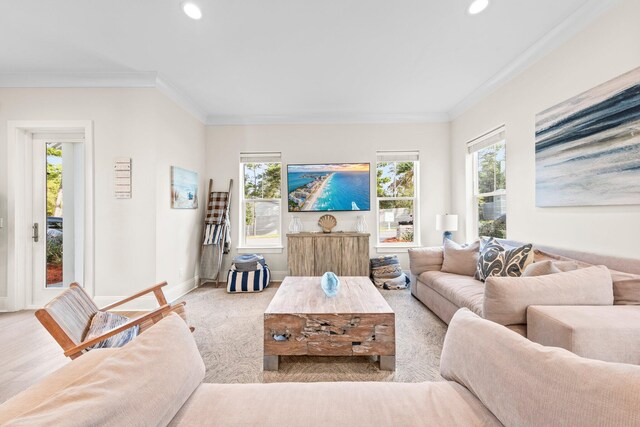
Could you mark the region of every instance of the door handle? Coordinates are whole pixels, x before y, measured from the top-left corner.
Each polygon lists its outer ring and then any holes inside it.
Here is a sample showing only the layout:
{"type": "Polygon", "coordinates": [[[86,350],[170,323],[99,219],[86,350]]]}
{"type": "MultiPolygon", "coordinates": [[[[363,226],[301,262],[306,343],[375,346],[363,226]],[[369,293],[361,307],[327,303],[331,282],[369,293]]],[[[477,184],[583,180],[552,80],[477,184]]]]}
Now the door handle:
{"type": "Polygon", "coordinates": [[[32,237],[33,241],[37,243],[39,240],[39,225],[38,223],[34,223],[32,227],[33,231],[32,237]]]}

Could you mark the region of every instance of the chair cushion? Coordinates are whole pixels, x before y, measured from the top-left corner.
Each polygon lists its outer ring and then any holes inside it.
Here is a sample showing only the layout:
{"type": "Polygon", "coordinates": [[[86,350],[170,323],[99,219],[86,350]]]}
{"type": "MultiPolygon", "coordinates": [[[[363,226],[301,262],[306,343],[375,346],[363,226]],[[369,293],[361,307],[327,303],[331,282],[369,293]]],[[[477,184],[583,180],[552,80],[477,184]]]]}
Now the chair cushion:
{"type": "Polygon", "coordinates": [[[447,273],[439,271],[429,271],[423,273],[419,276],[419,280],[427,286],[439,293],[440,295],[459,307],[465,307],[477,314],[482,316],[484,293],[484,284],[470,276],[447,273]]]}
{"type": "Polygon", "coordinates": [[[533,305],[613,305],[613,294],[611,276],[608,269],[604,266],[595,266],[587,268],[544,276],[526,277],[489,277],[485,283],[483,317],[503,325],[526,324],[526,311],[528,306],[533,305]]]}
{"type": "Polygon", "coordinates": [[[582,358],[563,349],[541,346],[497,324],[480,318],[467,310],[459,310],[452,320],[446,335],[441,360],[441,373],[444,378],[465,385],[505,426],[549,426],[564,425],[587,426],[640,426],[640,367],[634,365],[611,363],[582,358]]]}
{"type": "MultiPolygon", "coordinates": [[[[113,355],[103,360],[66,387],[39,401],[38,405],[7,422],[4,426],[135,426],[159,426],[168,424],[204,378],[205,368],[193,337],[184,321],[177,314],[171,314],[124,347],[115,349],[113,355]]],[[[93,351],[80,357],[78,361],[104,350],[93,351]]],[[[71,361],[69,368],[73,369],[77,361],[71,361]]]]}
{"type": "MultiPolygon", "coordinates": [[[[108,312],[98,311],[93,317],[88,332],[83,341],[90,340],[99,336],[128,322],[130,319],[124,316],[108,312]]],[[[90,349],[122,347],[138,335],[140,327],[136,325],[120,333],[106,339],[88,348],[90,349]]]]}
{"type": "Polygon", "coordinates": [[[80,343],[88,330],[92,316],[99,310],[88,294],[79,285],[73,284],[50,302],[43,308],[60,326],[76,344],[80,343]]]}
{"type": "Polygon", "coordinates": [[[469,245],[461,245],[449,239],[445,239],[444,244],[444,256],[441,271],[460,275],[473,276],[475,273],[478,260],[480,244],[479,240],[469,245]]]}

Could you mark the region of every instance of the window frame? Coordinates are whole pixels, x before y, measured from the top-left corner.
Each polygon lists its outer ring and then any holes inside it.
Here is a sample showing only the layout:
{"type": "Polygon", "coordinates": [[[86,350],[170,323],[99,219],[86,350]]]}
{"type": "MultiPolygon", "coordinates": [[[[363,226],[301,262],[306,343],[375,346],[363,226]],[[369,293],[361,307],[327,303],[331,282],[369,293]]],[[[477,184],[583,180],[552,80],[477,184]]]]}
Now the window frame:
{"type": "MultiPolygon", "coordinates": [[[[508,180],[506,179],[507,163],[507,140],[505,136],[505,132],[504,125],[484,135],[471,141],[467,144],[472,164],[471,166],[472,176],[472,204],[470,209],[471,217],[471,228],[473,231],[472,240],[477,240],[480,238],[479,227],[479,199],[482,197],[489,197],[504,196],[506,205],[508,180]],[[478,163],[479,152],[484,149],[492,147],[500,143],[504,143],[505,157],[504,161],[505,181],[505,188],[485,193],[479,193],[479,172],[478,163]],[[488,144],[483,143],[491,138],[496,138],[495,142],[488,144]],[[481,146],[481,148],[473,150],[473,146],[481,146]]],[[[505,205],[505,213],[508,219],[508,209],[505,205]]]]}
{"type": "Polygon", "coordinates": [[[374,184],[376,199],[376,216],[375,220],[376,234],[376,242],[375,246],[380,253],[386,250],[393,251],[397,249],[404,249],[417,247],[421,247],[420,222],[420,158],[419,151],[407,151],[403,152],[398,152],[378,151],[376,155],[374,180],[374,184]],[[413,201],[413,228],[414,238],[413,242],[400,242],[386,243],[380,241],[380,202],[385,201],[402,201],[407,200],[413,201]],[[414,193],[413,197],[379,197],[377,190],[377,172],[379,163],[390,163],[393,162],[414,162],[414,193]],[[395,160],[385,160],[380,158],[391,154],[398,155],[399,158],[395,160]],[[408,160],[400,160],[403,154],[407,155],[408,160]],[[411,159],[412,155],[416,159],[411,159]]]}
{"type": "Polygon", "coordinates": [[[269,249],[279,251],[283,250],[283,214],[282,210],[283,182],[282,160],[281,153],[274,153],[253,152],[249,153],[240,153],[239,166],[239,205],[239,237],[238,252],[252,252],[256,249],[265,249],[269,253],[269,249]],[[254,203],[265,202],[277,202],[279,210],[278,227],[279,234],[277,243],[271,244],[267,244],[263,243],[258,245],[248,243],[246,237],[246,207],[248,202],[254,203]],[[245,198],[245,182],[244,165],[249,163],[260,163],[265,164],[276,163],[280,163],[280,198],[253,198],[249,199],[245,198]],[[248,157],[254,158],[250,161],[242,161],[248,157]],[[277,157],[278,161],[272,160],[277,157]],[[261,161],[262,158],[266,159],[261,161]]]}

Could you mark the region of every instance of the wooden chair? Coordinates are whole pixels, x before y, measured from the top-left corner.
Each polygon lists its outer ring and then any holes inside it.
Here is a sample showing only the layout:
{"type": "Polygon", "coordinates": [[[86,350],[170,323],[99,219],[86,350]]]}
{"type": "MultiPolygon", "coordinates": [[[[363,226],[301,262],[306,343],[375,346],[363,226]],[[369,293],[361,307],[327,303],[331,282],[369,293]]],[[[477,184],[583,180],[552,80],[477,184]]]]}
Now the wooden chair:
{"type": "Polygon", "coordinates": [[[168,283],[162,282],[115,303],[99,309],[92,299],[78,283],[72,283],[69,288],[35,313],[37,318],[63,349],[65,356],[75,359],[88,350],[87,348],[117,334],[137,325],[141,333],[160,320],[173,312],[177,313],[187,322],[186,313],[184,308],[185,302],[173,305],[168,303],[162,289],[168,283]],[[83,341],[94,315],[99,311],[108,311],[150,293],[154,294],[160,307],[148,313],[136,318],[91,340],[83,341]]]}

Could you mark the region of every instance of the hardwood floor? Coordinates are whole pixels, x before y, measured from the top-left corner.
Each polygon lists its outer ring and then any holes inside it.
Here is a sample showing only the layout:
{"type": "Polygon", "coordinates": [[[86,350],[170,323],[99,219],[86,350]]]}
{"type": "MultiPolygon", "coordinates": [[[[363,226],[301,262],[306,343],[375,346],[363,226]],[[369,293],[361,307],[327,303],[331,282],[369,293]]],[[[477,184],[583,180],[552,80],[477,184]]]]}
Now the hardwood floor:
{"type": "Polygon", "coordinates": [[[27,388],[44,376],[58,369],[69,361],[63,354],[61,348],[36,319],[33,309],[12,313],[0,313],[0,340],[3,344],[0,348],[0,403],[5,401],[14,395],[27,388]]]}
{"type": "MultiPolygon", "coordinates": [[[[32,309],[13,313],[0,313],[0,374],[0,403],[19,393],[47,375],[68,363],[71,360],[64,356],[61,348],[38,321],[32,309]]],[[[129,316],[137,316],[141,313],[120,313],[129,316]]]]}

